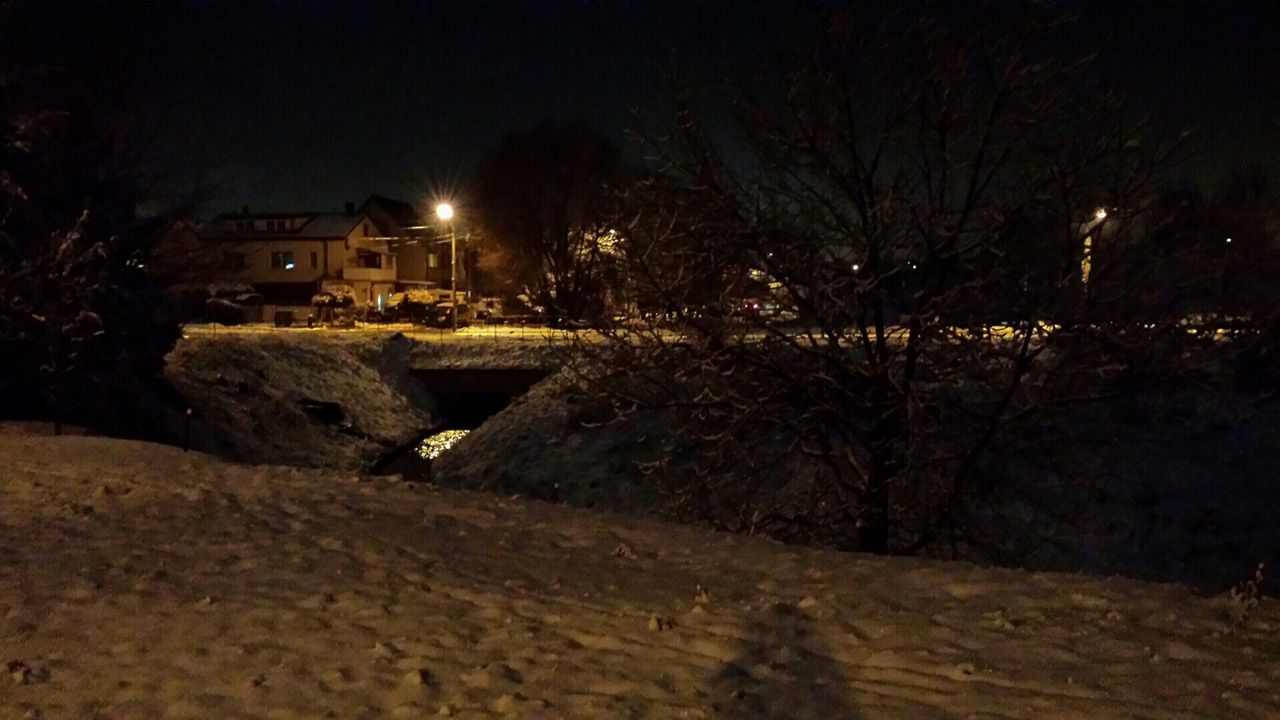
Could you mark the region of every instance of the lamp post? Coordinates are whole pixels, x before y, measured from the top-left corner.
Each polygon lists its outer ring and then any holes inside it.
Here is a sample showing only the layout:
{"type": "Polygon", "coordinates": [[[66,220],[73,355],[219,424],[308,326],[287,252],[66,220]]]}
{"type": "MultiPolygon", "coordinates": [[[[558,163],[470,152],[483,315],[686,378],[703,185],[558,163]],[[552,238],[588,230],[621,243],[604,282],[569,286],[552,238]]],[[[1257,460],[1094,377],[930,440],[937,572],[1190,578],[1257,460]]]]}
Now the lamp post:
{"type": "Polygon", "coordinates": [[[451,296],[452,329],[456,334],[458,319],[458,301],[456,295],[456,236],[452,220],[454,213],[452,206],[447,203],[441,203],[436,206],[436,215],[442,221],[447,223],[449,228],[451,252],[451,260],[450,264],[451,282],[450,286],[451,296]]]}
{"type": "Polygon", "coordinates": [[[1081,264],[1081,275],[1082,283],[1087,292],[1091,273],[1094,247],[1093,231],[1099,230],[1108,216],[1106,208],[1098,208],[1094,214],[1094,220],[1086,226],[1087,233],[1083,239],[1083,250],[1081,264]]]}

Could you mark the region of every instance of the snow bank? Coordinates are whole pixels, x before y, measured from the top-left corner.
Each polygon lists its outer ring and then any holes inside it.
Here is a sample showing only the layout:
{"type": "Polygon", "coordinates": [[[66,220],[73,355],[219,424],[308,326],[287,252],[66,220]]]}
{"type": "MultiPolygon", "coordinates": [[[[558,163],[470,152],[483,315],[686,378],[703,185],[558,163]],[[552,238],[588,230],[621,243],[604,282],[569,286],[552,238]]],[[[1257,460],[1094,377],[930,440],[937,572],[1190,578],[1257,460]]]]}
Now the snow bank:
{"type": "Polygon", "coordinates": [[[0,638],[10,679],[0,697],[0,714],[9,717],[312,718],[316,717],[729,718],[1275,718],[1280,712],[1280,606],[1267,598],[1250,610],[1228,598],[1199,599],[1182,588],[1115,579],[983,569],[961,564],[846,555],[563,507],[291,468],[236,466],[175,448],[99,438],[0,436],[0,524],[6,593],[0,596],[0,638]]]}
{"type": "MultiPolygon", "coordinates": [[[[1089,448],[1111,472],[1100,493],[1082,484],[1061,489],[1073,511],[1058,518],[1024,503],[1002,511],[1023,521],[1003,529],[1010,545],[1029,549],[1004,560],[1036,569],[1092,572],[1187,583],[1216,592],[1249,575],[1260,561],[1273,568],[1280,564],[1280,524],[1274,520],[1280,503],[1280,483],[1274,482],[1275,448],[1280,448],[1280,405],[1251,425],[1194,434],[1175,428],[1121,427],[1089,448]]],[[[553,377],[538,385],[434,461],[433,476],[444,486],[503,493],[645,515],[661,509],[652,478],[641,473],[638,465],[657,460],[659,444],[672,439],[674,425],[657,411],[637,410],[626,422],[599,426],[610,414],[593,409],[591,401],[553,377]]],[[[675,462],[663,470],[666,478],[692,469],[675,462]]],[[[1276,571],[1266,581],[1269,592],[1280,592],[1276,571]]],[[[783,471],[799,476],[804,470],[799,462],[783,471]]]]}
{"type": "Polygon", "coordinates": [[[206,324],[188,324],[182,329],[186,338],[217,339],[270,336],[280,341],[349,342],[381,338],[396,334],[414,340],[413,361],[416,367],[445,368],[527,368],[547,369],[559,367],[570,344],[570,333],[547,328],[511,326],[478,326],[463,329],[455,333],[443,328],[435,329],[404,323],[385,323],[373,324],[357,323],[357,327],[348,329],[291,327],[279,328],[264,324],[229,326],[206,324]]]}
{"type": "Polygon", "coordinates": [[[166,376],[194,412],[192,445],[241,461],[321,467],[365,468],[391,447],[413,441],[420,430],[433,424],[430,399],[408,372],[412,342],[400,336],[338,336],[299,334],[235,334],[182,340],[167,359],[166,376]],[[326,403],[337,403],[339,413],[327,412],[326,403]]]}
{"type": "Polygon", "coordinates": [[[435,460],[432,467],[433,478],[443,486],[510,494],[515,493],[535,499],[642,514],[654,509],[657,503],[652,484],[640,471],[637,462],[657,458],[657,447],[652,439],[662,435],[661,421],[651,414],[638,414],[633,421],[597,431],[583,429],[583,423],[605,420],[606,413],[595,412],[589,400],[573,390],[561,375],[554,375],[536,385],[435,460]]]}
{"type": "Polygon", "coordinates": [[[477,328],[474,334],[462,332],[455,335],[424,332],[411,336],[416,341],[412,353],[413,367],[424,368],[550,369],[562,365],[565,346],[540,337],[521,340],[504,335],[491,336],[484,334],[487,330],[477,328]]]}

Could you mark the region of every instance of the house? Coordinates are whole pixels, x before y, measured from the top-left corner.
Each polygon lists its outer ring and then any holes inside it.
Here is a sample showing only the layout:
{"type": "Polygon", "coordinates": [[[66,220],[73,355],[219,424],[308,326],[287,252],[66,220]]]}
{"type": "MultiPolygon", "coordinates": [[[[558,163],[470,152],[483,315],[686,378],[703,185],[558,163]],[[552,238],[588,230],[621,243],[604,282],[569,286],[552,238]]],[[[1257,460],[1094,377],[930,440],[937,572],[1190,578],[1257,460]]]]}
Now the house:
{"type": "MultiPolygon", "coordinates": [[[[423,288],[448,289],[451,281],[450,255],[451,251],[448,230],[433,217],[423,218],[410,203],[374,194],[358,210],[368,217],[388,241],[397,258],[398,275],[397,280],[402,289],[418,287],[423,288]]],[[[457,248],[457,290],[462,291],[469,289],[474,255],[462,232],[456,234],[457,248]]]]}
{"type": "MultiPolygon", "coordinates": [[[[247,206],[240,211],[222,214],[198,227],[184,220],[171,221],[162,231],[154,262],[168,286],[196,287],[246,293],[252,288],[268,306],[309,306],[315,294],[345,286],[357,303],[379,306],[394,292],[410,289],[430,289],[447,294],[451,276],[449,231],[432,217],[424,221],[410,204],[374,194],[359,207],[349,202],[343,212],[250,212],[247,206]]],[[[457,290],[468,291],[473,257],[461,232],[457,234],[457,290]]]]}
{"type": "Polygon", "coordinates": [[[208,278],[208,269],[215,259],[206,244],[201,242],[197,227],[189,220],[179,217],[163,223],[160,229],[151,261],[151,272],[166,286],[192,283],[196,284],[208,278]]]}
{"type": "Polygon", "coordinates": [[[210,269],[217,280],[251,285],[269,305],[309,305],[314,294],[335,285],[350,287],[358,303],[379,304],[397,288],[397,260],[383,231],[366,212],[359,211],[349,202],[343,213],[292,212],[251,213],[246,206],[241,212],[219,215],[198,230],[199,240],[216,267],[210,269]]]}

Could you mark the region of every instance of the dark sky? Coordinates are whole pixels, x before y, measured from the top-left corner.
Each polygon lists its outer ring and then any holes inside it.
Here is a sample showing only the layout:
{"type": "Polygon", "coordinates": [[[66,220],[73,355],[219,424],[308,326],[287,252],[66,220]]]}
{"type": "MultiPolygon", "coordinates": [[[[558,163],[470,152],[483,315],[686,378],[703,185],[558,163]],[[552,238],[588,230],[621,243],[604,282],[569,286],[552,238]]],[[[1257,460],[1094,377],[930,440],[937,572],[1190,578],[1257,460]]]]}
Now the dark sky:
{"type": "MultiPolygon", "coordinates": [[[[215,211],[250,204],[256,209],[333,208],[376,192],[415,201],[437,187],[456,188],[505,130],[550,118],[583,117],[621,141],[633,109],[657,112],[667,68],[714,79],[752,66],[761,55],[784,44],[798,7],[814,3],[585,0],[483,1],[160,0],[152,2],[40,2],[39,17],[24,33],[37,53],[64,47],[91,58],[107,84],[126,78],[149,97],[149,111],[163,128],[161,150],[176,164],[217,180],[215,211]]],[[[1080,11],[1082,41],[1101,46],[1100,67],[1109,81],[1138,104],[1199,133],[1202,154],[1192,171],[1209,176],[1250,160],[1275,161],[1280,149],[1280,3],[1242,0],[1211,2],[1091,0],[1063,5],[1080,11]]]]}

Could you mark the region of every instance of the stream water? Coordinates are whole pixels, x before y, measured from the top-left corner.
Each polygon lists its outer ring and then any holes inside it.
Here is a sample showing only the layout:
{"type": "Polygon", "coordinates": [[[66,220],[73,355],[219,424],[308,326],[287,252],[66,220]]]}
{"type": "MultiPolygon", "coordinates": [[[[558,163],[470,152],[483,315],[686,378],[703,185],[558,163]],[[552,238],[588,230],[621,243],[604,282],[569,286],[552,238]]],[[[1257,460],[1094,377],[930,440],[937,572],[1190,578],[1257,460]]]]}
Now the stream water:
{"type": "Polygon", "coordinates": [[[436,428],[426,432],[419,440],[388,452],[373,466],[371,472],[380,475],[400,474],[407,482],[426,482],[432,478],[432,462],[441,454],[447,451],[470,432],[470,428],[454,428],[436,428]]]}
{"type": "Polygon", "coordinates": [[[545,370],[516,368],[512,369],[452,369],[414,370],[414,376],[425,385],[439,403],[437,411],[442,423],[435,427],[424,429],[415,441],[389,451],[373,465],[372,472],[381,475],[400,474],[407,481],[430,481],[432,461],[493,415],[499,412],[548,374],[545,370]]]}

